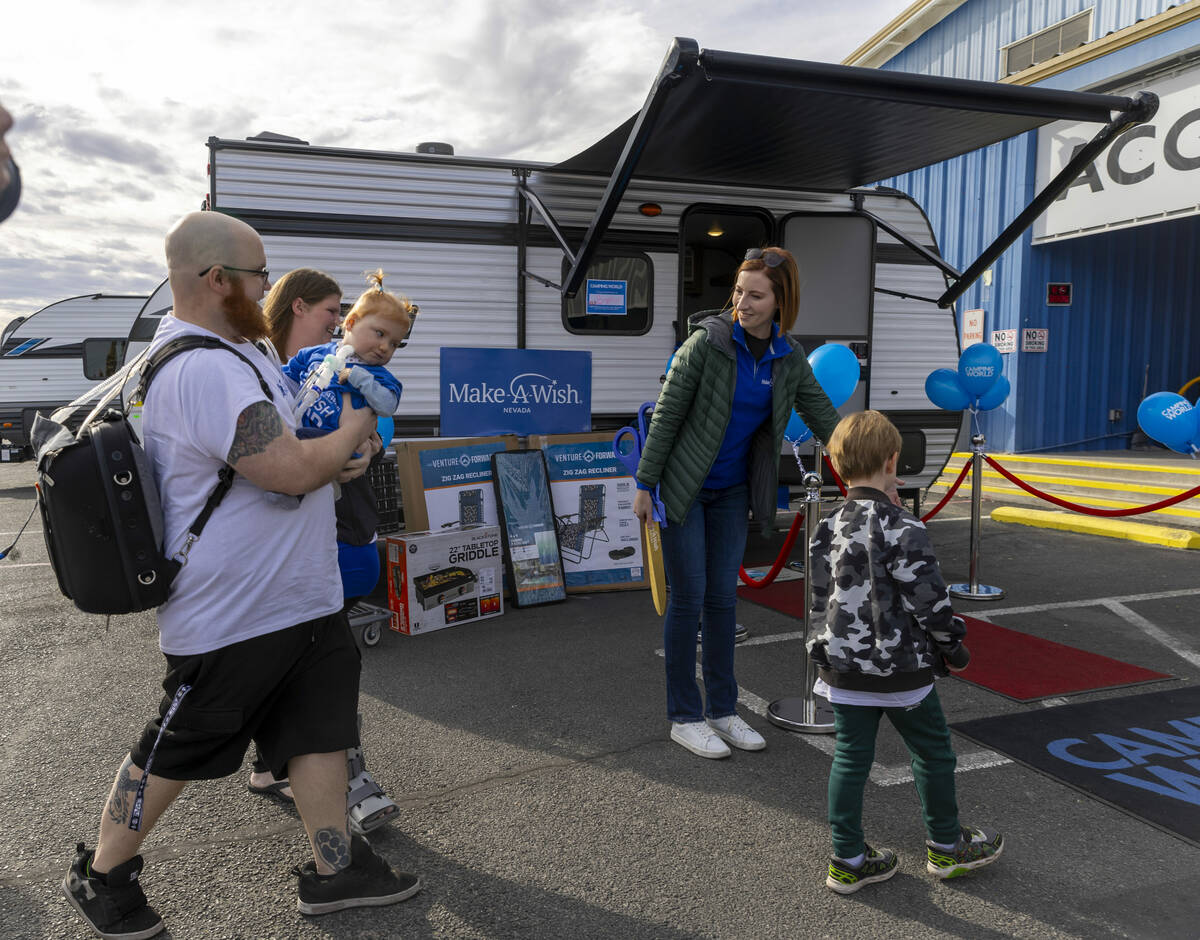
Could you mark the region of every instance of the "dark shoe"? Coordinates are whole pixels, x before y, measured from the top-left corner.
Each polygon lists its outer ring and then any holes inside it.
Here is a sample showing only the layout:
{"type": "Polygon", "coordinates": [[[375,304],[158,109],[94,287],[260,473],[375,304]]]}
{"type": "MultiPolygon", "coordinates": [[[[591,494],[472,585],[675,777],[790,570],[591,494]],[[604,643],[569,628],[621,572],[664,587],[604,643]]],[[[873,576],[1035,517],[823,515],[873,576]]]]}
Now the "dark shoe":
{"type": "Polygon", "coordinates": [[[893,850],[885,849],[876,850],[866,844],[864,860],[857,866],[851,866],[841,859],[830,856],[826,886],[838,894],[848,894],[856,892],[865,885],[890,879],[896,872],[898,865],[898,858],[893,850]]]}
{"type": "Polygon", "coordinates": [[[63,882],[63,890],[68,900],[79,912],[97,935],[103,938],[120,938],[124,940],[139,940],[157,935],[165,926],[160,916],[150,907],[138,881],[143,865],[143,858],[138,855],[112,869],[103,881],[97,877],[88,875],[88,866],[94,854],[93,850],[85,850],[83,843],[78,843],[76,855],[63,882]]]}
{"type": "Polygon", "coordinates": [[[389,864],[372,850],[368,842],[360,836],[351,836],[351,864],[347,868],[328,876],[317,874],[315,863],[311,859],[292,871],[299,875],[297,908],[305,915],[319,915],[352,908],[387,905],[406,900],[419,892],[422,886],[420,879],[414,875],[393,870],[389,864]]]}
{"type": "Polygon", "coordinates": [[[998,833],[974,827],[962,827],[959,838],[953,849],[947,851],[927,843],[927,870],[941,879],[948,879],[965,874],[969,871],[992,863],[1001,855],[1004,845],[1003,837],[998,833]]]}

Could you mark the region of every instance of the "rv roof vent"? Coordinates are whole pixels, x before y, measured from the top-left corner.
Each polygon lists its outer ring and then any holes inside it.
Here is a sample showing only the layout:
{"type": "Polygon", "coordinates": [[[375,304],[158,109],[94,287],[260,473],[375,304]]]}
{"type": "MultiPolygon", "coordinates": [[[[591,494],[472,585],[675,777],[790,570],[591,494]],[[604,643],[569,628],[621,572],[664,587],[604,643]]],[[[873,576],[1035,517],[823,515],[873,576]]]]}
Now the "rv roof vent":
{"type": "Polygon", "coordinates": [[[296,137],[268,131],[264,131],[246,139],[251,140],[256,140],[272,142],[281,142],[294,143],[304,145],[308,145],[309,142],[296,137]]]}
{"type": "Polygon", "coordinates": [[[455,154],[453,145],[443,142],[421,142],[416,147],[416,152],[422,154],[430,154],[451,156],[455,154]]]}

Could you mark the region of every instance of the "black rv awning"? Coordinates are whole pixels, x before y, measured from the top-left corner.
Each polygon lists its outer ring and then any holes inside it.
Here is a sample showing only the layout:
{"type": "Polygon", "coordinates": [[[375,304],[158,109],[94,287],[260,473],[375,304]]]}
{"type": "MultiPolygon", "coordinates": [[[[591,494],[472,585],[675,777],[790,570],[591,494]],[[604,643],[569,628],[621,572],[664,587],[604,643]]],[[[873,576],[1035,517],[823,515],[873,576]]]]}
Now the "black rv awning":
{"type": "Polygon", "coordinates": [[[699,183],[842,192],[951,158],[1058,120],[1093,122],[1114,127],[1105,144],[1116,132],[1153,115],[1153,96],[1134,98],[999,84],[700,49],[693,40],[676,38],[641,111],[590,148],[554,166],[555,171],[608,175],[608,187],[562,289],[570,296],[578,289],[585,268],[631,178],[677,180],[699,183]]]}
{"type": "MultiPolygon", "coordinates": [[[[958,156],[1060,119],[1107,124],[1113,112],[1129,108],[1129,98],[946,78],[708,50],[702,50],[694,64],[671,82],[651,132],[640,154],[634,177],[842,192],[958,156]]],[[[640,115],[635,115],[596,144],[555,166],[554,170],[611,174],[640,115]]]]}

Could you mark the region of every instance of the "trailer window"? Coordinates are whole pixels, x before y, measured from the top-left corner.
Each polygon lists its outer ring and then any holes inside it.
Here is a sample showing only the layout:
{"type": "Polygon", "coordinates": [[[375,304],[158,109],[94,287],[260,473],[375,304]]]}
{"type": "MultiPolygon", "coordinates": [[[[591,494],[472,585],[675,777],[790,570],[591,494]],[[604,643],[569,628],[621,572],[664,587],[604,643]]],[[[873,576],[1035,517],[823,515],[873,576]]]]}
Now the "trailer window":
{"type": "Polygon", "coordinates": [[[82,346],[83,369],[85,377],[91,380],[100,380],[105,379],[116,373],[124,363],[127,344],[127,338],[90,338],[83,341],[82,346]]]}
{"type": "MultiPolygon", "coordinates": [[[[653,295],[653,271],[649,256],[639,252],[621,252],[599,256],[589,265],[583,285],[576,297],[563,300],[562,317],[567,332],[579,334],[640,335],[648,333],[651,323],[651,299],[653,295]]],[[[564,260],[563,277],[567,274],[568,266],[564,260]]]]}

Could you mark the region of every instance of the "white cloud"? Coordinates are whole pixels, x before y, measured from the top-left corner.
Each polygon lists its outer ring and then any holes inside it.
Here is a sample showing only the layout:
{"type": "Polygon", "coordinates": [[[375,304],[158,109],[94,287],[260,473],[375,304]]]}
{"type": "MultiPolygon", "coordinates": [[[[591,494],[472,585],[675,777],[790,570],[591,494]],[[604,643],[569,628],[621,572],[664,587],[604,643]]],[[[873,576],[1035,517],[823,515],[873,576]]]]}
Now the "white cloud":
{"type": "Polygon", "coordinates": [[[673,36],[689,36],[708,48],[837,62],[908,5],[908,0],[859,0],[852,15],[827,0],[758,0],[734,5],[690,0],[618,0],[589,5],[550,0],[414,0],[401,6],[384,0],[269,0],[250,6],[234,0],[60,0],[54,3],[26,4],[6,14],[5,71],[0,78],[0,98],[18,122],[7,138],[23,174],[24,194],[19,211],[0,228],[0,317],[29,314],[63,297],[99,291],[134,293],[151,291],[163,277],[162,236],[175,217],[200,206],[208,187],[205,175],[207,137],[241,138],[268,129],[323,145],[409,151],[421,140],[449,141],[462,154],[542,160],[563,159],[595,142],[639,109],[673,36]],[[47,37],[53,37],[54,55],[45,55],[47,37]]]}

